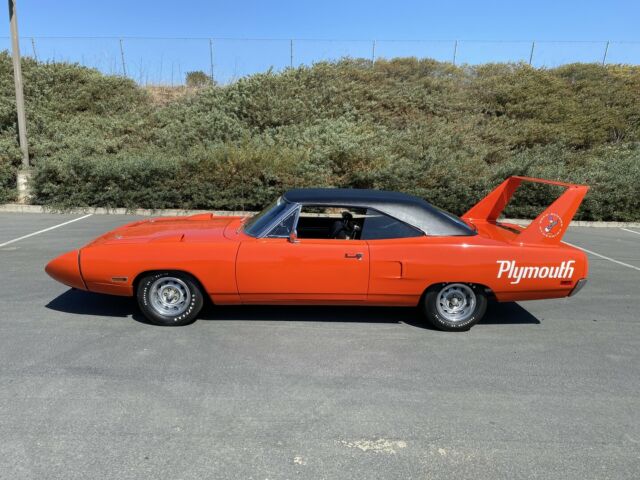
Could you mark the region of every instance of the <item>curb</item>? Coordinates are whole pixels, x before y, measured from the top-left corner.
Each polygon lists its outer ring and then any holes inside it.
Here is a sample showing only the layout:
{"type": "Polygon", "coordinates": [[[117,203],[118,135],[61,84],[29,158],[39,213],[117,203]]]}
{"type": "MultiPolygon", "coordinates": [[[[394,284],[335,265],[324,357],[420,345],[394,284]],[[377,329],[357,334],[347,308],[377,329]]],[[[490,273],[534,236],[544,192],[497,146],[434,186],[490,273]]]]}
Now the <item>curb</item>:
{"type": "Polygon", "coordinates": [[[26,205],[9,203],[11,204],[0,204],[0,213],[53,213],[76,214],[86,214],[88,213],[100,215],[128,215],[151,216],[182,216],[195,214],[208,213],[223,216],[241,216],[254,213],[254,211],[227,211],[205,210],[169,209],[134,209],[118,208],[86,207],[76,207],[62,210],[38,205],[26,205]]]}
{"type": "MultiPolygon", "coordinates": [[[[0,205],[0,213],[54,213],[81,214],[90,213],[100,215],[122,215],[126,214],[130,215],[149,216],[179,216],[203,213],[211,213],[215,215],[226,216],[240,216],[255,213],[254,211],[226,211],[204,210],[166,209],[160,209],[156,210],[150,209],[101,208],[83,207],[74,208],[63,211],[36,205],[8,204],[0,205]]],[[[595,221],[572,221],[569,226],[580,227],[613,228],[622,228],[627,227],[636,228],[640,228],[640,222],[595,221]]],[[[502,221],[506,223],[511,223],[524,226],[528,225],[532,221],[525,219],[503,219],[502,221]]]]}

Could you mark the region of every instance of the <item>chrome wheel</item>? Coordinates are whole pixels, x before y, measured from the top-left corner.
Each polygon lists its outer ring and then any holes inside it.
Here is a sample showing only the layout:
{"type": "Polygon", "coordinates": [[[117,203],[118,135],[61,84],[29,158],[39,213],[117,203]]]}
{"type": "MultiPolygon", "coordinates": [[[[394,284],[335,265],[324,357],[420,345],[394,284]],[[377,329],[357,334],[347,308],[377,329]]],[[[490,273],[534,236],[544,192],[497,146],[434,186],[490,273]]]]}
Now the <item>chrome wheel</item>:
{"type": "Polygon", "coordinates": [[[179,316],[187,310],[191,301],[191,294],[189,288],[183,280],[175,277],[161,277],[154,281],[149,288],[149,300],[152,307],[158,314],[165,316],[179,316]]]}
{"type": "Polygon", "coordinates": [[[470,287],[464,284],[458,283],[447,285],[441,289],[437,296],[436,303],[436,308],[439,314],[446,320],[453,323],[464,322],[472,316],[476,307],[476,295],[470,287]]]}

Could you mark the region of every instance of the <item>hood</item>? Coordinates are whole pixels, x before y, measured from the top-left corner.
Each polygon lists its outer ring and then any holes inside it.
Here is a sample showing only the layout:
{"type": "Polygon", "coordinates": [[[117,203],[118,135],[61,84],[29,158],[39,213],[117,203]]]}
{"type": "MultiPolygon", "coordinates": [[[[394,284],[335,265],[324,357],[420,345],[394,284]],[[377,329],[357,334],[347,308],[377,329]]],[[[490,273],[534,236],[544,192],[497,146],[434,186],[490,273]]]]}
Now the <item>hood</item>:
{"type": "Polygon", "coordinates": [[[121,244],[126,243],[175,242],[181,242],[196,241],[205,242],[224,238],[224,231],[227,225],[237,218],[229,216],[215,216],[211,214],[199,214],[190,216],[157,218],[130,223],[109,232],[97,238],[87,245],[121,244]]]}

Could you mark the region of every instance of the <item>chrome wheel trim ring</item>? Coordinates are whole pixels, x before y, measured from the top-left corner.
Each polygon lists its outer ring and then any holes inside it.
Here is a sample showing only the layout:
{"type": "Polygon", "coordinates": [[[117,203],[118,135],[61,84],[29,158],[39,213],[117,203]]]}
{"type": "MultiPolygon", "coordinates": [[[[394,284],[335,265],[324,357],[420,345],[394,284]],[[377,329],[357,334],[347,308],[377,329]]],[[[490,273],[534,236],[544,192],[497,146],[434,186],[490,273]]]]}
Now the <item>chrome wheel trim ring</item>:
{"type": "Polygon", "coordinates": [[[467,285],[459,283],[446,285],[442,288],[438,294],[436,301],[436,307],[438,314],[448,321],[454,323],[460,323],[469,319],[475,310],[476,304],[476,296],[472,289],[467,285]]]}
{"type": "Polygon", "coordinates": [[[149,302],[152,308],[160,315],[173,317],[181,315],[188,309],[191,302],[191,293],[185,282],[179,278],[167,276],[156,279],[149,288],[149,302]]]}

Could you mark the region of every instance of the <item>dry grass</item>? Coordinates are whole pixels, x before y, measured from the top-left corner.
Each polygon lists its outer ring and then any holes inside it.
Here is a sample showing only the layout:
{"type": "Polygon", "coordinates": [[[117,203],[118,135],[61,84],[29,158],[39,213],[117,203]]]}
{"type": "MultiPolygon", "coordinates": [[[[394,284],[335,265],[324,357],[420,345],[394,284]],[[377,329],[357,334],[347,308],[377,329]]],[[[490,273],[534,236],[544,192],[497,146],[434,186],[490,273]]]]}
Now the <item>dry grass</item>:
{"type": "Polygon", "coordinates": [[[154,105],[160,106],[164,106],[180,99],[186,96],[194,95],[201,87],[176,86],[156,85],[149,85],[142,88],[148,92],[154,105]]]}

